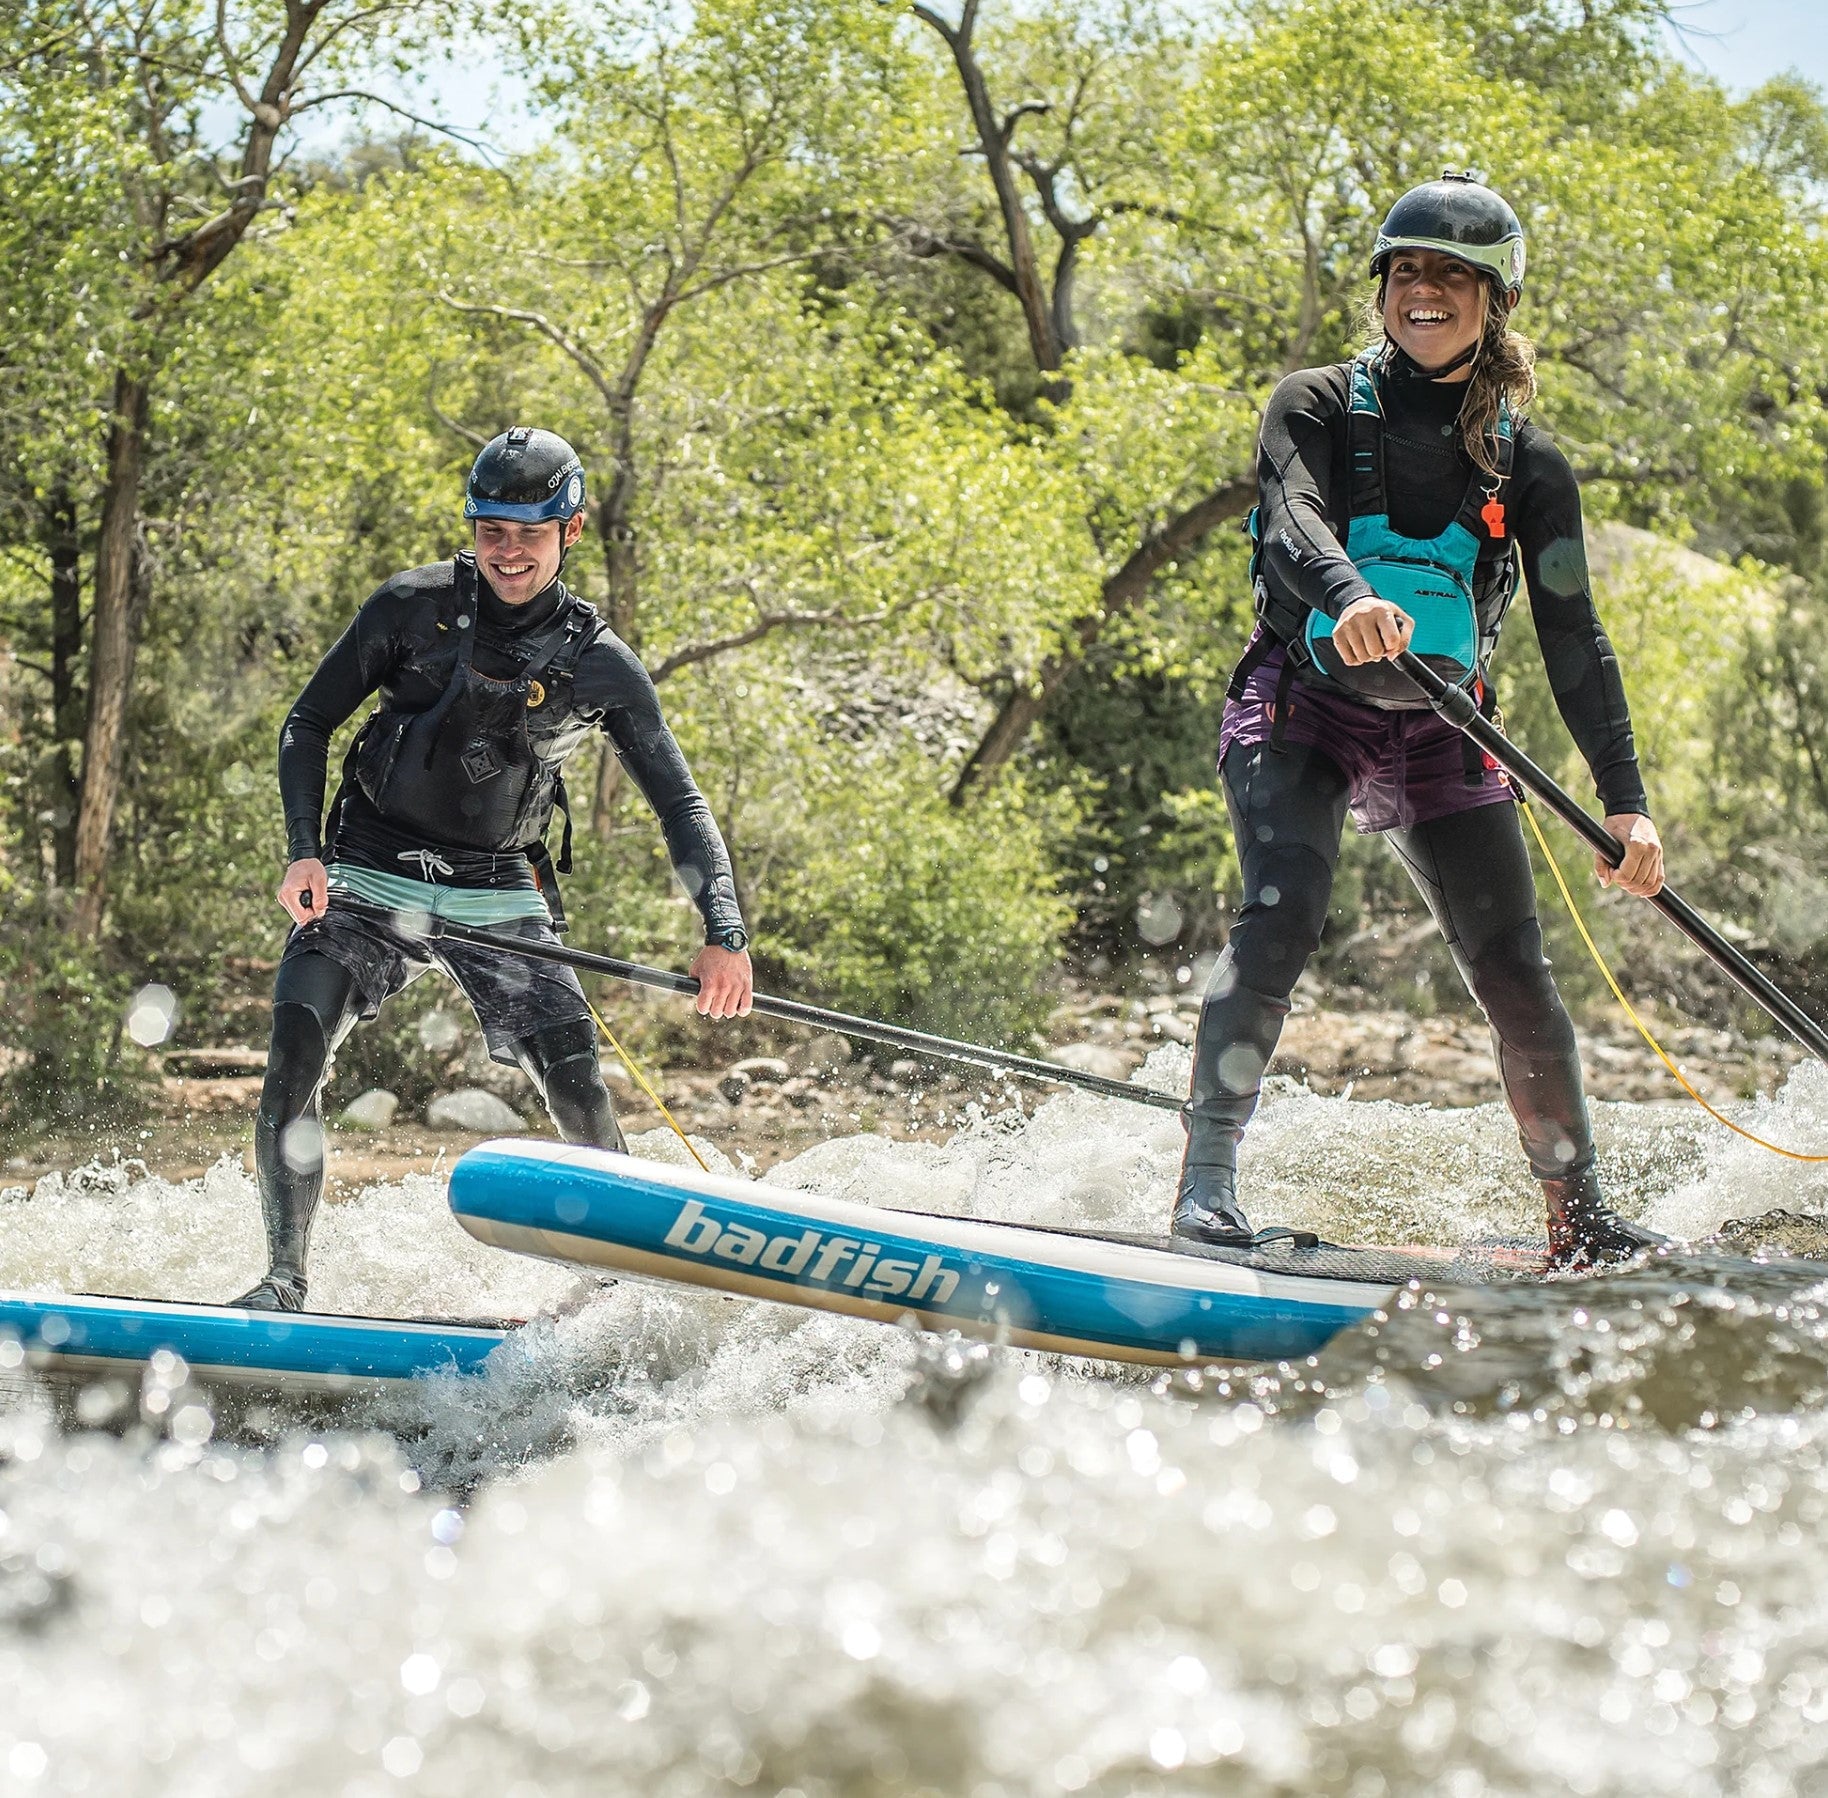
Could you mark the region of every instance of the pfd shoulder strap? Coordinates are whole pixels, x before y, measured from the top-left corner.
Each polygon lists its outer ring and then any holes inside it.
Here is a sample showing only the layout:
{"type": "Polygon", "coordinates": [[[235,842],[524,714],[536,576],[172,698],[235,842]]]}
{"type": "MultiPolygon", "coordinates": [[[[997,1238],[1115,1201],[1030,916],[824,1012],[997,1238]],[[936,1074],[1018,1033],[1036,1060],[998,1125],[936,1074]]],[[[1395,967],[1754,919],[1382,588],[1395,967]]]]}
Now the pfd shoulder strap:
{"type": "Polygon", "coordinates": [[[1473,471],[1456,519],[1477,541],[1481,561],[1508,559],[1513,535],[1508,514],[1508,487],[1515,466],[1515,429],[1508,402],[1502,401],[1490,435],[1496,469],[1490,472],[1478,466],[1473,471]]]}
{"type": "Polygon", "coordinates": [[[556,643],[546,660],[544,672],[550,680],[567,680],[573,675],[581,658],[603,632],[605,628],[594,607],[588,602],[573,596],[556,643]]]}
{"type": "Polygon", "coordinates": [[[1348,418],[1350,464],[1349,519],[1388,514],[1383,441],[1384,413],[1373,352],[1366,352],[1348,364],[1350,387],[1348,418]]]}
{"type": "Polygon", "coordinates": [[[430,769],[450,710],[463,689],[473,658],[478,625],[478,574],[474,559],[465,551],[455,557],[451,607],[455,611],[451,626],[457,631],[457,651],[450,679],[443,693],[427,715],[429,728],[423,766],[430,769]]]}

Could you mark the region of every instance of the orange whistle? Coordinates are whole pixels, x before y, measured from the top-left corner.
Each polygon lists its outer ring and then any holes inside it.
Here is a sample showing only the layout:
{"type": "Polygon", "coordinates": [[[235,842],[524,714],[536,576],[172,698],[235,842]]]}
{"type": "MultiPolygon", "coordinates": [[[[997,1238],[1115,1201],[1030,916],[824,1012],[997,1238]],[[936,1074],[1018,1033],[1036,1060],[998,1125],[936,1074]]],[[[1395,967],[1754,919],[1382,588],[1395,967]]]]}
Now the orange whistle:
{"type": "Polygon", "coordinates": [[[1506,519],[1504,506],[1497,496],[1493,495],[1487,501],[1480,513],[1480,517],[1486,525],[1490,536],[1495,539],[1503,539],[1506,534],[1506,519]]]}

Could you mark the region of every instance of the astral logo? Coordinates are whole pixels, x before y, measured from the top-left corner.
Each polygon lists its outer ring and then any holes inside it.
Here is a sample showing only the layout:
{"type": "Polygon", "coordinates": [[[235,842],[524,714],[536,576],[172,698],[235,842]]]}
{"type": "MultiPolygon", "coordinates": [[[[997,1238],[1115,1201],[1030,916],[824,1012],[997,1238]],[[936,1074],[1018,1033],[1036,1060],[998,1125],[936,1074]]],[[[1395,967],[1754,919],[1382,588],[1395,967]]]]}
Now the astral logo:
{"type": "Polygon", "coordinates": [[[945,1304],[958,1288],[960,1275],[929,1254],[918,1266],[910,1260],[881,1258],[881,1244],[809,1229],[776,1237],[737,1222],[724,1224],[706,1214],[702,1203],[691,1199],[684,1204],[664,1239],[668,1246],[696,1256],[712,1256],[742,1265],[857,1290],[869,1295],[945,1304]]]}

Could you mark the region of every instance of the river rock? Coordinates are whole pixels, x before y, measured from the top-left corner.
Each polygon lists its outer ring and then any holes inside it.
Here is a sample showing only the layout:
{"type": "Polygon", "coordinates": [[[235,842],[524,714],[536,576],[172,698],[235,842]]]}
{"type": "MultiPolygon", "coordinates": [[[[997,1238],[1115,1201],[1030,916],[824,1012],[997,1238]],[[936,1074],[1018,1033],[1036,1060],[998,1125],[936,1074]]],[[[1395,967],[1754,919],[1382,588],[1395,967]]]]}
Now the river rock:
{"type": "Polygon", "coordinates": [[[523,1127],[523,1119],[499,1097],[480,1088],[468,1088],[433,1098],[425,1113],[426,1123],[434,1128],[486,1133],[518,1130],[523,1127]]]}
{"type": "Polygon", "coordinates": [[[718,1089],[726,1101],[733,1106],[741,1103],[751,1084],[751,1076],[739,1068],[732,1068],[719,1080],[718,1089]]]}
{"type": "Polygon", "coordinates": [[[786,1059],[791,1072],[802,1074],[830,1073],[848,1064],[852,1058],[851,1044],[845,1037],[833,1032],[823,1032],[792,1048],[786,1059]]]}
{"type": "Polygon", "coordinates": [[[780,1085],[788,1079],[792,1071],[786,1061],[775,1057],[753,1057],[736,1062],[729,1070],[730,1075],[742,1075],[751,1083],[780,1085]]]}
{"type": "Polygon", "coordinates": [[[1117,1080],[1126,1080],[1136,1063],[1132,1056],[1113,1046],[1088,1042],[1073,1042],[1048,1049],[1047,1058],[1079,1071],[1117,1080]]]}
{"type": "Polygon", "coordinates": [[[387,1128],[392,1122],[399,1105],[398,1095],[388,1090],[376,1088],[366,1091],[345,1108],[340,1115],[339,1122],[343,1127],[364,1130],[379,1130],[387,1128]]]}

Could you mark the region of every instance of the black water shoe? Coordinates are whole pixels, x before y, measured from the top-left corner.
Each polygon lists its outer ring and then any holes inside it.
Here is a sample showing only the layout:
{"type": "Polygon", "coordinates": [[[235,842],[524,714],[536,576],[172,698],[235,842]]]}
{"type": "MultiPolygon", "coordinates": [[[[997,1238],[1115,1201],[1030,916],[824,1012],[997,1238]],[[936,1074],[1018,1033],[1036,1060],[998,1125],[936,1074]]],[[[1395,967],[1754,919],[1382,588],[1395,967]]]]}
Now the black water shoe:
{"type": "Polygon", "coordinates": [[[1235,1165],[1183,1165],[1170,1228],[1171,1237],[1219,1246],[1234,1246],[1251,1243],[1256,1235],[1237,1202],[1235,1165]]]}
{"type": "Polygon", "coordinates": [[[1669,1246],[1668,1238],[1622,1217],[1605,1202],[1595,1171],[1590,1170],[1542,1183],[1547,1204],[1551,1267],[1561,1271],[1574,1271],[1627,1261],[1640,1254],[1669,1246]]]}
{"type": "Polygon", "coordinates": [[[267,1312],[301,1312],[305,1309],[306,1285],[302,1276],[297,1277],[270,1273],[262,1278],[252,1290],[232,1302],[233,1308],[267,1312]]]}

